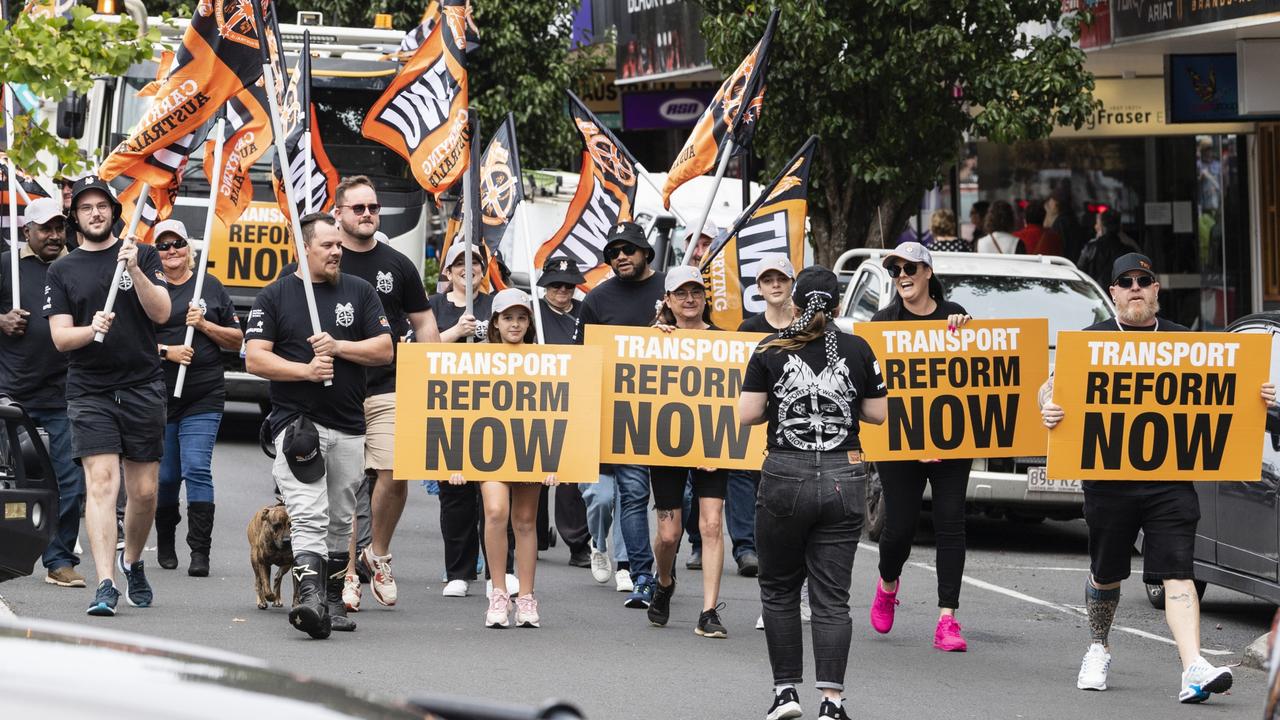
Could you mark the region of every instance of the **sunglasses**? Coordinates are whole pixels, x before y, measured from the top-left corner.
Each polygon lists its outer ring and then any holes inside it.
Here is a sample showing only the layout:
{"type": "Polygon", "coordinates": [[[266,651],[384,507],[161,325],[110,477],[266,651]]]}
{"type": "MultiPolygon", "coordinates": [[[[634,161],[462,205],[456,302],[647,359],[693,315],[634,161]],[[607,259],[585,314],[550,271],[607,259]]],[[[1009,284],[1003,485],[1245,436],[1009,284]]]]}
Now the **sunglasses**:
{"type": "Polygon", "coordinates": [[[640,248],[634,245],[628,244],[620,244],[606,248],[603,253],[604,257],[606,261],[611,261],[622,255],[633,255],[641,252],[640,248]]]}
{"type": "Polygon", "coordinates": [[[367,212],[371,215],[379,215],[381,205],[377,203],[371,203],[369,204],[363,204],[345,205],[340,207],[349,208],[352,212],[358,216],[363,215],[367,212]]]}
{"type": "Polygon", "coordinates": [[[552,290],[570,290],[575,289],[575,285],[568,283],[551,283],[547,285],[547,289],[552,290]]]}
{"type": "Polygon", "coordinates": [[[921,266],[915,263],[906,263],[902,265],[889,265],[886,269],[891,278],[897,278],[903,274],[909,277],[915,276],[921,266]]]}
{"type": "Polygon", "coordinates": [[[1137,277],[1129,276],[1123,276],[1116,279],[1114,284],[1123,289],[1128,289],[1132,287],[1135,281],[1140,288],[1147,288],[1154,284],[1155,280],[1150,276],[1146,275],[1142,275],[1137,277]]]}
{"type": "Polygon", "coordinates": [[[157,251],[162,252],[172,249],[177,249],[186,248],[188,245],[188,241],[184,239],[179,238],[172,241],[160,241],[155,243],[154,246],[157,251]]]}

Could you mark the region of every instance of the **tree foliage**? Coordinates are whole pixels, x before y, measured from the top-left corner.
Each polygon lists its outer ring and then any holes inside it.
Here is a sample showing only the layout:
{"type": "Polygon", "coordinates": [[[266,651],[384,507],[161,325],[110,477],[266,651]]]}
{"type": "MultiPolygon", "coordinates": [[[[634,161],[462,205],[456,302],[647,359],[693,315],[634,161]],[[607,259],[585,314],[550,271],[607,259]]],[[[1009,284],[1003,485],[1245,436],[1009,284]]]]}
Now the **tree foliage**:
{"type": "MultiPolygon", "coordinates": [[[[1062,17],[1061,0],[866,0],[857,3],[816,0],[772,0],[781,12],[770,55],[765,103],[755,147],[773,174],[811,133],[821,139],[810,197],[810,219],[818,261],[831,264],[844,249],[882,243],[881,232],[892,233],[913,213],[923,192],[956,160],[966,133],[1000,142],[1047,137],[1056,125],[1080,126],[1094,110],[1092,77],[1083,67],[1084,55],[1071,41],[1078,36],[1079,17],[1062,17]],[[1027,23],[1042,23],[1062,31],[1033,35],[1024,31],[1027,23]]],[[[712,63],[730,72],[762,35],[771,6],[754,0],[703,0],[706,16],[702,25],[712,63]]]]}

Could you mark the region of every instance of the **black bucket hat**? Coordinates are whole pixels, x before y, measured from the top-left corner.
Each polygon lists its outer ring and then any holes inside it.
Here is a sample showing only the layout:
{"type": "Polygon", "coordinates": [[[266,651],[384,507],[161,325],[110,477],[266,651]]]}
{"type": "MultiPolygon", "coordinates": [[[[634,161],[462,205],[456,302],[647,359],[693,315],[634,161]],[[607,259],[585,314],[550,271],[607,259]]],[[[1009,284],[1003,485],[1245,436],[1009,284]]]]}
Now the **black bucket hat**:
{"type": "Polygon", "coordinates": [[[561,256],[548,259],[542,269],[542,273],[537,281],[537,285],[544,288],[554,284],[568,284],[576,286],[584,284],[586,280],[575,262],[565,257],[561,256]]]}
{"type": "Polygon", "coordinates": [[[629,221],[623,221],[611,228],[607,236],[605,246],[601,249],[606,250],[610,247],[619,244],[628,244],[644,250],[646,255],[646,262],[651,263],[655,256],[655,251],[649,243],[643,229],[639,224],[629,221]]]}

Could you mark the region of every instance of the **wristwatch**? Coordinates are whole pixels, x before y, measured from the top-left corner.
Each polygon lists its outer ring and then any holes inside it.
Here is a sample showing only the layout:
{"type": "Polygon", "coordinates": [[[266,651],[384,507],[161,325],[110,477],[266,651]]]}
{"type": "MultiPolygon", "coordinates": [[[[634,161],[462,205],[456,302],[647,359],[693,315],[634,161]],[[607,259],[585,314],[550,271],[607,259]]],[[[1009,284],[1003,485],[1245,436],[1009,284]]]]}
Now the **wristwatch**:
{"type": "Polygon", "coordinates": [[[168,347],[167,345],[159,345],[159,354],[161,358],[166,358],[167,360],[168,347]]]}

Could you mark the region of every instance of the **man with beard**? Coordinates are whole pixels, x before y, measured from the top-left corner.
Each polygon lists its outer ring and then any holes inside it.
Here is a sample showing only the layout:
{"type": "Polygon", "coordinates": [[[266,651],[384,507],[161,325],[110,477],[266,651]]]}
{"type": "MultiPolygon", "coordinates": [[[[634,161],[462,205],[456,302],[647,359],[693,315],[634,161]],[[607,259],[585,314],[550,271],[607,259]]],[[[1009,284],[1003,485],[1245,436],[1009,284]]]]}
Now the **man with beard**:
{"type": "Polygon", "coordinates": [[[345,615],[341,595],[355,508],[355,492],[364,468],[366,368],[389,365],[394,355],[391,328],[372,285],[339,269],[343,254],[342,238],[332,215],[314,212],[300,219],[310,278],[303,278],[300,270],[280,278],[258,294],[247,323],[246,370],[270,381],[271,412],[266,421],[276,456],[272,472],[289,514],[299,602],[289,613],[290,623],[315,639],[327,638],[332,629],[355,629],[345,615]],[[306,309],[304,280],[311,282],[322,331],[314,335],[306,309]]]}
{"type": "MultiPolygon", "coordinates": [[[[624,606],[636,609],[648,609],[654,590],[653,554],[650,543],[648,525],[649,473],[646,465],[620,465],[602,466],[600,482],[586,485],[582,492],[588,508],[588,524],[593,537],[593,566],[607,562],[607,557],[601,558],[607,543],[616,495],[618,515],[629,566],[629,575],[619,568],[616,578],[618,590],[630,592],[624,606]]],[[[641,227],[634,222],[622,222],[609,231],[603,251],[604,259],[613,270],[614,276],[600,283],[586,295],[580,315],[582,325],[595,324],[617,326],[649,327],[665,294],[665,275],[649,266],[655,255],[641,227]]]]}
{"type": "MultiPolygon", "coordinates": [[[[1089,528],[1090,574],[1085,586],[1085,601],[1092,639],[1077,678],[1078,689],[1105,691],[1111,658],[1108,638],[1120,596],[1121,581],[1130,575],[1130,557],[1140,529],[1143,533],[1143,582],[1164,585],[1166,619],[1176,643],[1183,667],[1179,702],[1198,703],[1229,689],[1234,681],[1229,667],[1213,667],[1200,655],[1200,611],[1193,570],[1195,538],[1200,513],[1197,493],[1192,482],[1138,481],[1084,481],[1084,517],[1089,528]]],[[[1186,332],[1188,328],[1159,317],[1158,284],[1150,259],[1136,252],[1116,258],[1111,275],[1110,291],[1118,317],[1084,328],[1089,331],[1160,332],[1186,332]]],[[[1039,392],[1043,423],[1052,430],[1064,418],[1064,410],[1052,401],[1052,376],[1039,392]]],[[[1275,385],[1263,383],[1261,397],[1268,406],[1276,403],[1275,385]]]]}
{"type": "Polygon", "coordinates": [[[114,583],[115,566],[121,570],[126,581],[126,601],[134,607],[149,607],[154,595],[145,575],[141,553],[153,522],[166,412],[165,388],[154,326],[168,319],[171,305],[159,257],[150,245],[138,245],[133,237],[118,240],[111,230],[122,209],[108,185],[93,174],[77,181],[71,192],[72,221],[81,236],[81,246],[49,267],[43,308],[55,348],[69,356],[65,395],[72,434],[71,455],[82,462],[87,493],[85,523],[99,581],[88,615],[114,616],[119,595],[114,583]],[[113,558],[117,537],[115,509],[121,479],[121,462],[127,499],[124,520],[124,548],[113,558]],[[125,262],[112,312],[103,312],[118,262],[125,262]],[[105,334],[104,342],[95,342],[95,333],[105,334]]]}
{"type": "Polygon", "coordinates": [[[53,345],[48,320],[38,311],[43,305],[47,273],[52,263],[65,254],[65,220],[60,199],[40,198],[26,207],[24,232],[26,243],[19,246],[19,272],[20,308],[11,308],[12,280],[9,274],[11,259],[8,251],[0,256],[0,306],[7,310],[0,319],[0,389],[22,405],[35,423],[46,430],[59,491],[59,509],[56,529],[41,559],[47,571],[45,582],[62,587],[85,587],[85,580],[74,568],[81,561],[75,552],[85,491],[83,469],[72,460],[72,440],[65,397],[67,359],[53,345]]]}

